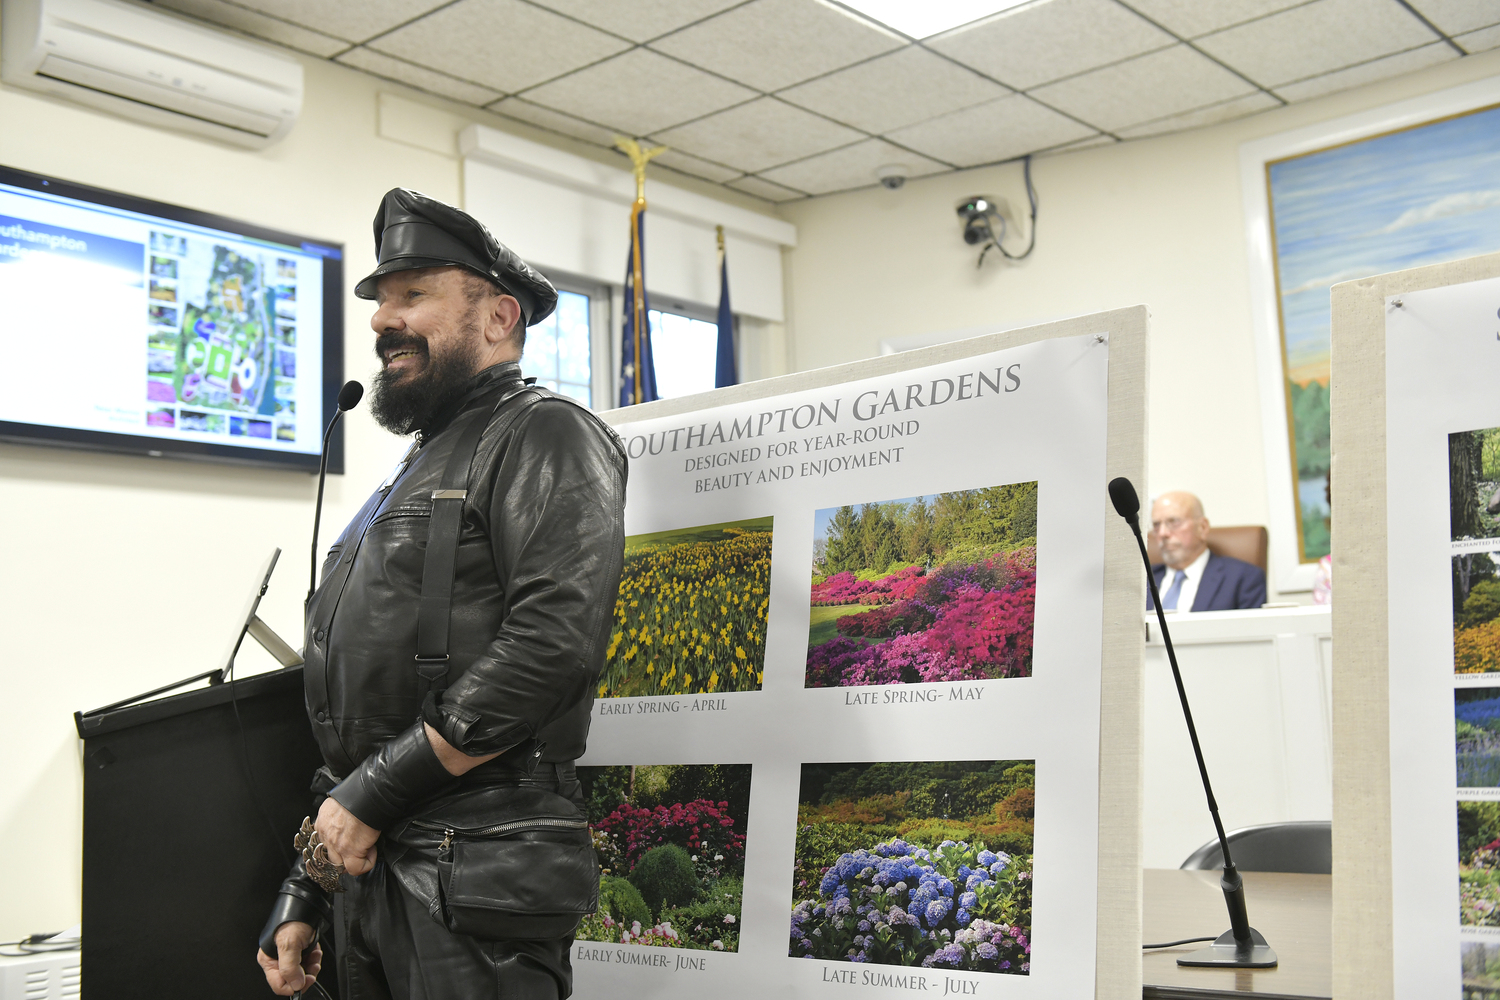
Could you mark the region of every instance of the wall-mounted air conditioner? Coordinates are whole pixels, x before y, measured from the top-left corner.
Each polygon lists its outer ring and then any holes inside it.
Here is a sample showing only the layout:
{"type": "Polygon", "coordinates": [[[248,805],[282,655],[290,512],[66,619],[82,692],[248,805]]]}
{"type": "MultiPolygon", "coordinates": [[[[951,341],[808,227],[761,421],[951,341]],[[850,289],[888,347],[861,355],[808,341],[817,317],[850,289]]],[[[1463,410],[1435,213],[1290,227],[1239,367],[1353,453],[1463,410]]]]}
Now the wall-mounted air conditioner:
{"type": "Polygon", "coordinates": [[[121,0],[2,0],[0,78],[8,84],[64,98],[158,126],[204,135],[236,145],[259,148],[279,140],[290,130],[300,110],[303,91],[303,67],[275,50],[121,0]]]}

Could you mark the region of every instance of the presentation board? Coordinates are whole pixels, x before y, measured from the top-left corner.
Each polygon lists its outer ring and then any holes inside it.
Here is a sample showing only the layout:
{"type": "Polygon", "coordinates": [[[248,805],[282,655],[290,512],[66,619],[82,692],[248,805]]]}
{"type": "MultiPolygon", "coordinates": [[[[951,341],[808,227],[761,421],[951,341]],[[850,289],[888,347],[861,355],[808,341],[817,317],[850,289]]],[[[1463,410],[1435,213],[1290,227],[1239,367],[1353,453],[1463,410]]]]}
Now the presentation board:
{"type": "Polygon", "coordinates": [[[1493,715],[1500,711],[1500,645],[1494,644],[1500,544],[1500,403],[1492,389],[1500,373],[1500,254],[1339,284],[1333,291],[1333,405],[1334,574],[1334,995],[1376,998],[1446,996],[1500,987],[1500,879],[1494,878],[1500,838],[1500,778],[1493,715]]]}
{"type": "Polygon", "coordinates": [[[1143,573],[1130,531],[1109,506],[1105,486],[1114,474],[1141,480],[1144,463],[1145,310],[1139,307],[607,413],[630,454],[625,572],[581,778],[605,869],[600,912],[582,925],[573,954],[578,996],[888,996],[891,992],[992,997],[1140,996],[1139,805],[1143,573]]]}

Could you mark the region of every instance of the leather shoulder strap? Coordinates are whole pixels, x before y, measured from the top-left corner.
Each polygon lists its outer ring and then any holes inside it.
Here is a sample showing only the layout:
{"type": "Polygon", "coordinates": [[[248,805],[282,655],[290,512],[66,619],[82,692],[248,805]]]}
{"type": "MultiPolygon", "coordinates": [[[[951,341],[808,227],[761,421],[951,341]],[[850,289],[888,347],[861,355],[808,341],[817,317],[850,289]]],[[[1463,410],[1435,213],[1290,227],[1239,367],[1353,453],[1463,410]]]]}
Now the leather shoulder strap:
{"type": "MultiPolygon", "coordinates": [[[[450,620],[456,558],[470,473],[482,436],[497,413],[522,393],[541,399],[541,394],[524,385],[509,390],[490,408],[479,407],[462,429],[451,453],[438,488],[432,492],[433,505],[425,554],[418,617],[416,662],[419,679],[419,700],[425,700],[430,692],[440,692],[446,687],[450,620]]],[[[515,406],[507,416],[513,419],[524,407],[515,406]]]]}

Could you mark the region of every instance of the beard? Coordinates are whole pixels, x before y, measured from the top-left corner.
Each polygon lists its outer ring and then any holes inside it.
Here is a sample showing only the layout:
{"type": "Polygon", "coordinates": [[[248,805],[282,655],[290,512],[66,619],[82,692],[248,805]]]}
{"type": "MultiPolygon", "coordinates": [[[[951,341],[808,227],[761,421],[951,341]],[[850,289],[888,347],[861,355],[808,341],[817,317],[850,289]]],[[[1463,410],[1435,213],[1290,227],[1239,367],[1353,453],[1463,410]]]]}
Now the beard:
{"type": "Polygon", "coordinates": [[[374,377],[370,406],[373,417],[383,428],[397,435],[406,435],[425,427],[443,406],[452,401],[478,371],[479,359],[478,328],[472,316],[467,318],[452,346],[442,353],[432,354],[427,340],[415,334],[387,332],[378,336],[375,345],[376,354],[383,360],[387,351],[414,350],[423,362],[416,368],[396,371],[384,366],[374,377]]]}

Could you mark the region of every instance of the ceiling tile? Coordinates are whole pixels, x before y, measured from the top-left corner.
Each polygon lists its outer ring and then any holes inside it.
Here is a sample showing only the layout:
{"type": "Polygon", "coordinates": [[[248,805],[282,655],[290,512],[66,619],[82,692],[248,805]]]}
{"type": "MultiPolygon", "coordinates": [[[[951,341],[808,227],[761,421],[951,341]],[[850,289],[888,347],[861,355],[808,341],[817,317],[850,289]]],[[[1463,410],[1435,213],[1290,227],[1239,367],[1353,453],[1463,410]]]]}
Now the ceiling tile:
{"type": "Polygon", "coordinates": [[[1186,45],[1180,44],[1033,90],[1034,98],[1105,131],[1115,132],[1123,128],[1216,103],[1254,91],[1253,86],[1186,45]]]}
{"type": "Polygon", "coordinates": [[[1450,35],[1466,32],[1500,23],[1500,4],[1493,0],[1411,0],[1412,5],[1441,30],[1450,35]]]}
{"type": "Polygon", "coordinates": [[[616,0],[533,0],[539,4],[637,42],[643,42],[683,27],[735,5],[743,0],[632,0],[628,4],[616,0]]]}
{"type": "Polygon", "coordinates": [[[658,40],[651,47],[765,91],[773,91],[903,46],[907,42],[893,34],[817,0],[756,0],[658,40]]]}
{"type": "Polygon", "coordinates": [[[419,66],[358,46],[337,58],[337,62],[432,93],[465,103],[481,106],[498,99],[502,96],[499,92],[419,66]]]}
{"type": "Polygon", "coordinates": [[[896,146],[881,139],[871,139],[762,172],[761,177],[816,195],[878,184],[876,169],[886,165],[900,164],[907,167],[907,177],[919,177],[949,170],[945,165],[896,146]]]}
{"type": "Polygon", "coordinates": [[[719,183],[741,176],[742,171],[671,149],[655,158],[652,162],[687,174],[719,183]]]}
{"type": "Polygon", "coordinates": [[[739,190],[765,200],[776,202],[783,202],[807,197],[805,193],[792,190],[754,176],[749,176],[730,182],[726,186],[739,190]]]}
{"type": "Polygon", "coordinates": [[[1468,53],[1476,53],[1486,51],[1500,46],[1500,25],[1457,36],[1453,39],[1468,53]]]}
{"type": "Polygon", "coordinates": [[[489,111],[535,126],[575,138],[612,148],[615,134],[614,130],[579,119],[575,117],[533,104],[521,98],[511,97],[490,106],[489,111]]]}
{"type": "Polygon", "coordinates": [[[156,0],[156,6],[179,12],[203,21],[237,30],[245,34],[324,58],[329,57],[348,48],[348,42],[223,0],[156,0]]]}
{"type": "Polygon", "coordinates": [[[894,131],[888,137],[894,141],[940,160],[965,167],[1001,161],[1091,136],[1096,131],[1021,95],[1013,95],[894,131]]]}
{"type": "Polygon", "coordinates": [[[669,130],[654,133],[654,138],[675,148],[752,172],[792,161],[864,138],[862,134],[772,98],[762,98],[669,130]]]}
{"type": "Polygon", "coordinates": [[[372,42],[373,48],[424,65],[444,67],[447,71],[504,92],[516,92],[607,57],[629,47],[629,43],[562,16],[518,0],[462,0],[372,42]]]}
{"type": "Polygon", "coordinates": [[[1402,75],[1460,57],[1447,43],[1439,41],[1419,48],[1302,81],[1276,87],[1275,92],[1289,102],[1300,101],[1402,75]]]}
{"type": "Polygon", "coordinates": [[[320,0],[316,3],[305,0],[237,0],[239,5],[306,26],[319,31],[355,42],[364,41],[443,5],[446,0],[320,0]]]}
{"type": "Polygon", "coordinates": [[[1171,44],[1176,39],[1112,0],[1048,0],[1007,11],[989,19],[928,40],[926,45],[1017,89],[1025,89],[1171,44]]]}
{"type": "Polygon", "coordinates": [[[1245,22],[1307,2],[1307,0],[1207,0],[1120,0],[1168,30],[1186,38],[1192,38],[1245,22]]]}
{"type": "Polygon", "coordinates": [[[1395,0],[1318,0],[1312,3],[1204,37],[1196,42],[1202,49],[1268,88],[1340,69],[1428,43],[1434,39],[1432,32],[1395,0]]]}
{"type": "Polygon", "coordinates": [[[1005,95],[1009,90],[965,68],[917,46],[911,46],[791,88],[777,95],[785,100],[869,132],[881,133],[1005,95]]]}
{"type": "Polygon", "coordinates": [[[1273,97],[1261,91],[1254,92],[1216,104],[1137,125],[1117,130],[1117,134],[1123,139],[1136,139],[1193,129],[1229,121],[1283,105],[1273,97]]]}
{"type": "Polygon", "coordinates": [[[633,136],[646,135],[714,112],[755,97],[753,91],[645,49],[634,49],[621,55],[530,90],[525,96],[534,102],[614,127],[633,136]]]}

